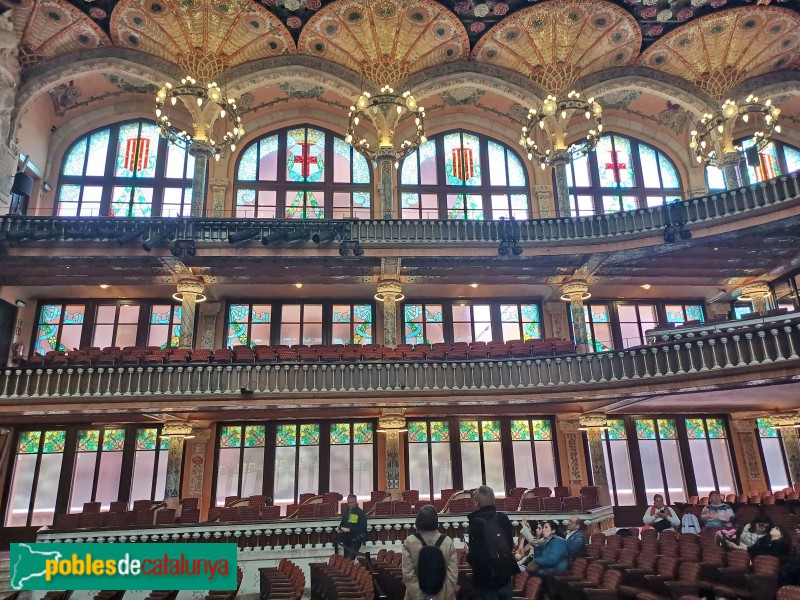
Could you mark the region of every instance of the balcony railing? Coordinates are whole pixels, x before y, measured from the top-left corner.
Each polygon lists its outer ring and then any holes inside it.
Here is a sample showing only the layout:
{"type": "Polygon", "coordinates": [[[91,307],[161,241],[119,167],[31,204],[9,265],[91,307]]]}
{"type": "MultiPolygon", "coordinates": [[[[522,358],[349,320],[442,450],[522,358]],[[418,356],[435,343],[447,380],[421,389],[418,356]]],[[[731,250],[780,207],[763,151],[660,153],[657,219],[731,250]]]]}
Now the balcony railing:
{"type": "Polygon", "coordinates": [[[512,239],[526,243],[545,243],[614,238],[639,235],[663,229],[668,226],[703,224],[760,210],[779,208],[800,199],[800,184],[798,172],[751,186],[651,208],[576,218],[569,217],[512,221],[430,220],[336,220],[176,218],[42,217],[9,215],[4,217],[0,229],[8,240],[53,240],[57,241],[120,240],[131,242],[141,236],[150,237],[156,232],[165,232],[173,239],[209,243],[227,242],[229,235],[236,232],[255,231],[254,238],[289,229],[305,229],[311,234],[340,227],[346,239],[371,244],[429,244],[459,242],[480,244],[512,239]]]}
{"type": "Polygon", "coordinates": [[[64,399],[153,396],[166,397],[205,397],[238,394],[244,389],[261,396],[282,395],[390,393],[395,396],[411,396],[424,392],[442,393],[499,390],[534,391],[538,389],[571,388],[597,390],[599,386],[653,379],[667,381],[672,377],[702,378],[724,372],[728,376],[749,368],[800,360],[800,317],[779,322],[763,323],[753,328],[701,338],[692,338],[639,348],[590,354],[494,360],[464,360],[419,362],[303,363],[191,364],[186,365],[7,369],[0,374],[0,400],[22,400],[43,398],[64,399]]]}

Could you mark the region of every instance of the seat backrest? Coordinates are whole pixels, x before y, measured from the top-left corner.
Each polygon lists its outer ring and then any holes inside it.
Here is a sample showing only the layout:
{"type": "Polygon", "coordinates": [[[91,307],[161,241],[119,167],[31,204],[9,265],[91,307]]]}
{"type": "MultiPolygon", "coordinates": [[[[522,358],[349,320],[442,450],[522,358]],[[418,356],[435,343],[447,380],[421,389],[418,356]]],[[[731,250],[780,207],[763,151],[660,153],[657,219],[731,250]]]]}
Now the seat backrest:
{"type": "Polygon", "coordinates": [[[672,579],[676,577],[678,566],[678,559],[671,556],[662,556],[658,562],[657,574],[672,579]]]}
{"type": "Polygon", "coordinates": [[[605,566],[601,564],[595,563],[591,563],[588,568],[585,577],[585,581],[591,584],[590,588],[599,586],[603,577],[605,570],[605,566]]]}
{"type": "Polygon", "coordinates": [[[749,553],[745,550],[730,550],[727,555],[727,561],[728,567],[745,570],[749,567],[750,560],[749,553]]]}
{"type": "Polygon", "coordinates": [[[793,586],[783,586],[777,590],[777,600],[800,600],[800,586],[793,586]]]}
{"type": "Polygon", "coordinates": [[[753,574],[758,576],[769,577],[777,576],[780,563],[779,557],[773,556],[765,555],[755,556],[753,563],[753,574]]]}
{"type": "Polygon", "coordinates": [[[524,588],[524,598],[531,600],[536,599],[539,595],[541,588],[542,582],[542,578],[533,576],[535,577],[530,577],[524,588]]]}
{"type": "Polygon", "coordinates": [[[611,569],[606,571],[603,577],[601,588],[608,590],[616,590],[619,588],[623,574],[621,570],[611,569]]]}
{"type": "Polygon", "coordinates": [[[693,561],[682,561],[679,567],[678,576],[679,581],[694,582],[698,580],[701,566],[699,562],[693,561]]]}

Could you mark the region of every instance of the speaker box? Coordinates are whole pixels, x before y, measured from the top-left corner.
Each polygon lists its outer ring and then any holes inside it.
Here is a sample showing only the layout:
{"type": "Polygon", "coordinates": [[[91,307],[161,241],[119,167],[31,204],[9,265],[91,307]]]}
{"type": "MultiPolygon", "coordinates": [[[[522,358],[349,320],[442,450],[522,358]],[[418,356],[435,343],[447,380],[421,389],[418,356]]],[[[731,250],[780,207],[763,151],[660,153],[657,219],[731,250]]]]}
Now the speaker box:
{"type": "Polygon", "coordinates": [[[11,193],[17,195],[24,196],[29,199],[32,192],[33,182],[33,178],[25,173],[23,172],[17,172],[14,177],[11,193]]]}
{"type": "Polygon", "coordinates": [[[760,166],[760,159],[757,147],[752,145],[745,150],[746,162],[749,167],[756,167],[760,166]]]}

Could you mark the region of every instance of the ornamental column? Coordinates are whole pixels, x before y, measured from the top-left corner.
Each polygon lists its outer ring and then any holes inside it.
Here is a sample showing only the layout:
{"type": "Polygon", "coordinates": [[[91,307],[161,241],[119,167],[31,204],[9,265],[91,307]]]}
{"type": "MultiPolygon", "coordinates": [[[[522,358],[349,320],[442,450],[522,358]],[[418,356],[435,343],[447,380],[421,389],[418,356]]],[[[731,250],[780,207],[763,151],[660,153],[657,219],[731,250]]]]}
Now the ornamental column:
{"type": "Polygon", "coordinates": [[[585,324],[584,301],[592,297],[588,290],[588,286],[586,282],[581,280],[574,280],[563,285],[561,299],[570,303],[570,312],[571,312],[576,350],[579,353],[585,353],[589,351],[589,345],[588,332],[585,324]]]}
{"type": "Polygon", "coordinates": [[[378,424],[378,432],[385,433],[385,490],[390,493],[395,500],[399,496],[401,467],[400,462],[400,433],[406,430],[406,420],[402,413],[387,413],[379,417],[378,424]]]}
{"type": "Polygon", "coordinates": [[[15,32],[11,19],[12,11],[8,10],[0,14],[0,206],[4,207],[0,212],[4,215],[10,202],[10,192],[19,159],[19,154],[15,143],[12,128],[12,116],[15,102],[16,91],[20,80],[20,66],[17,58],[18,52],[19,34],[15,32]]]}
{"type": "Polygon", "coordinates": [[[206,297],[203,293],[205,290],[203,282],[198,279],[192,278],[186,278],[179,281],[177,285],[177,293],[173,295],[174,299],[182,303],[181,314],[181,323],[179,347],[192,348],[194,335],[196,306],[197,304],[205,301],[206,297]]]}
{"type": "Polygon", "coordinates": [[[191,437],[192,425],[187,422],[172,421],[164,423],[162,430],[162,437],[169,437],[169,445],[165,483],[164,501],[168,508],[177,508],[180,502],[180,490],[182,475],[184,440],[191,437]]]}
{"type": "MultiPolygon", "coordinates": [[[[229,186],[229,179],[224,179],[216,178],[209,181],[212,200],[212,216],[215,218],[221,218],[225,217],[225,194],[229,186]]],[[[235,212],[232,212],[231,217],[236,217],[235,212]]]]}
{"type": "Polygon", "coordinates": [[[798,439],[798,430],[795,425],[800,425],[800,416],[796,413],[791,413],[787,414],[780,414],[771,416],[773,426],[780,428],[781,437],[789,469],[792,487],[800,482],[800,442],[798,439]]]}
{"type": "Polygon", "coordinates": [[[215,341],[217,320],[221,305],[217,302],[207,302],[202,304],[200,308],[199,341],[199,348],[213,350],[216,346],[215,341]]]}
{"type": "Polygon", "coordinates": [[[762,466],[762,457],[756,434],[757,426],[754,419],[730,419],[731,428],[734,433],[733,440],[733,448],[742,484],[742,492],[746,493],[753,491],[766,489],[764,474],[762,466]]]}
{"type": "Polygon", "coordinates": [[[594,485],[598,490],[598,500],[601,506],[611,505],[611,501],[603,449],[603,441],[601,435],[601,431],[607,428],[607,420],[605,415],[593,413],[580,415],[579,420],[580,428],[586,430],[594,485]]]}
{"type": "Polygon", "coordinates": [[[752,304],[754,311],[763,315],[769,310],[768,299],[771,294],[770,286],[765,282],[759,282],[743,287],[739,300],[745,301],[749,300],[752,304]]]}
{"type": "Polygon", "coordinates": [[[737,171],[737,167],[741,160],[741,156],[739,152],[735,151],[733,152],[727,152],[722,155],[717,162],[717,166],[723,171],[726,187],[729,191],[740,187],[737,171]]]}
{"type": "Polygon", "coordinates": [[[566,167],[570,162],[570,156],[567,150],[556,150],[552,155],[551,164],[554,170],[556,184],[555,197],[558,216],[565,217],[570,216],[570,211],[569,192],[566,167]]]}
{"type": "Polygon", "coordinates": [[[397,329],[396,306],[397,302],[403,300],[402,288],[399,281],[392,279],[378,281],[377,288],[377,292],[374,297],[379,302],[383,303],[383,308],[384,346],[397,347],[397,329]]]}
{"type": "Polygon", "coordinates": [[[381,147],[376,158],[378,178],[378,187],[380,200],[381,214],[381,218],[386,219],[390,219],[394,218],[393,210],[394,204],[394,171],[393,166],[397,159],[393,148],[389,147],[381,147]]]}
{"type": "Polygon", "coordinates": [[[194,157],[195,161],[193,178],[192,183],[192,200],[191,217],[203,217],[205,214],[206,192],[206,184],[209,160],[215,153],[214,148],[210,143],[202,141],[193,141],[188,151],[190,155],[194,157]]]}

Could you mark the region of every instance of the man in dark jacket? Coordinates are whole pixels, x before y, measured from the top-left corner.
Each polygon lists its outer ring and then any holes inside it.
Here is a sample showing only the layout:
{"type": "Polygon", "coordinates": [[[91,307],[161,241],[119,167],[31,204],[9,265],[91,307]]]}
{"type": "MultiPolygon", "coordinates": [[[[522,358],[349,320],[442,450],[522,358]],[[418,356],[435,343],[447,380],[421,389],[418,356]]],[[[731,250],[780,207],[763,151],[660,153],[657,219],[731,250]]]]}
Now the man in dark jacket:
{"type": "Polygon", "coordinates": [[[350,494],[347,498],[348,509],[343,514],[339,529],[341,533],[340,539],[344,547],[344,556],[349,559],[354,560],[366,536],[367,528],[367,518],[365,513],[358,505],[356,495],[350,494]]]}
{"type": "Polygon", "coordinates": [[[473,583],[476,600],[512,600],[512,588],[511,577],[520,570],[513,556],[514,532],[510,521],[506,515],[496,510],[493,489],[487,486],[481,486],[475,491],[474,498],[478,502],[479,509],[468,515],[469,525],[469,551],[466,558],[473,570],[473,583]]]}

